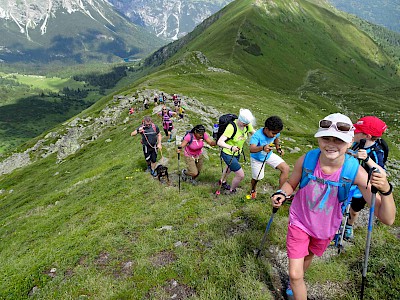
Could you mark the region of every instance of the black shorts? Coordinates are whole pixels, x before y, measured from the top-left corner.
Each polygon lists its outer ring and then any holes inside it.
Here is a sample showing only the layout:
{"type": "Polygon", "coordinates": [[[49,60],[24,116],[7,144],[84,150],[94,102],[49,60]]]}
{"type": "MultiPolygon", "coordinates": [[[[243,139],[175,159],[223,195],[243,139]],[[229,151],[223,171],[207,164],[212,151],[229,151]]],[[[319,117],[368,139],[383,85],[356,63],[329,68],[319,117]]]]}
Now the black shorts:
{"type": "Polygon", "coordinates": [[[148,162],[155,163],[157,160],[157,153],[156,149],[153,148],[149,146],[145,145],[143,145],[143,151],[145,159],[148,162]]]}
{"type": "Polygon", "coordinates": [[[164,132],[167,137],[169,135],[169,131],[170,133],[173,129],[173,127],[171,123],[166,130],[164,127],[164,132]]]}
{"type": "Polygon", "coordinates": [[[352,198],[351,207],[352,208],[354,212],[358,212],[362,210],[365,206],[366,202],[364,199],[365,198],[352,198]]]}

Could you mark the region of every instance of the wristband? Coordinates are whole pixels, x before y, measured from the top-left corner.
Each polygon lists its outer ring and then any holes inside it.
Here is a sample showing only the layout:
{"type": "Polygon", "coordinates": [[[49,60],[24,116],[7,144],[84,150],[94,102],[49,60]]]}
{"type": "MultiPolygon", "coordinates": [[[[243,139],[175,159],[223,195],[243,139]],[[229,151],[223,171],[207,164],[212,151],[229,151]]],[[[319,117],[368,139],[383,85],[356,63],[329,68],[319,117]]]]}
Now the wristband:
{"type": "Polygon", "coordinates": [[[230,149],[231,152],[233,152],[232,148],[233,150],[233,146],[231,146],[230,149]]]}
{"type": "Polygon", "coordinates": [[[362,161],[365,163],[367,163],[369,161],[370,157],[368,155],[367,158],[362,161]]]}
{"type": "Polygon", "coordinates": [[[181,150],[183,148],[180,146],[178,146],[178,149],[181,150]]]}
{"type": "Polygon", "coordinates": [[[390,185],[389,191],[385,192],[379,191],[379,193],[383,196],[390,196],[388,195],[392,194],[393,189],[393,185],[389,182],[389,187],[390,185]]]}

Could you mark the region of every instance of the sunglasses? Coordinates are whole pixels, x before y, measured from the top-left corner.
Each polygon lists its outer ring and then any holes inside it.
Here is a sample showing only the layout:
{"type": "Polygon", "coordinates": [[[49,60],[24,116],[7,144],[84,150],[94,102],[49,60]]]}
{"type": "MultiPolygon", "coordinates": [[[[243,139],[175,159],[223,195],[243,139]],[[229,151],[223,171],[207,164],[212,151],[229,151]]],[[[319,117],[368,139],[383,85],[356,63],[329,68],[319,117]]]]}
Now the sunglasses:
{"type": "Polygon", "coordinates": [[[352,130],[354,130],[354,128],[352,124],[350,124],[343,122],[337,122],[335,123],[329,120],[326,120],[324,119],[319,121],[319,127],[323,129],[328,129],[332,127],[334,124],[335,129],[338,131],[344,132],[348,132],[352,130]]]}

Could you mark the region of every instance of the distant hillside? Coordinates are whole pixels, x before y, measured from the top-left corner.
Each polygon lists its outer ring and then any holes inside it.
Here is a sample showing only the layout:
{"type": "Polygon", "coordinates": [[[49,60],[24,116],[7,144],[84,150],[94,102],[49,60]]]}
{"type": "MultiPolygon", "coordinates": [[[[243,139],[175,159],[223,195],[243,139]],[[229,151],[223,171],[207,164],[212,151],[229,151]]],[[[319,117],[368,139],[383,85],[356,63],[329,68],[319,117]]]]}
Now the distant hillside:
{"type": "Polygon", "coordinates": [[[398,84],[399,76],[396,62],[390,57],[366,34],[344,18],[325,8],[307,1],[256,2],[248,1],[235,1],[216,14],[206,20],[191,33],[180,40],[163,47],[146,60],[146,65],[158,65],[166,62],[168,58],[173,58],[166,64],[171,64],[188,51],[201,51],[214,65],[238,74],[242,74],[268,87],[282,89],[298,89],[310,80],[317,81],[322,86],[354,86],[364,87],[389,86],[398,84]]]}
{"type": "Polygon", "coordinates": [[[331,0],[327,0],[330,2],[337,8],[341,10],[355,15],[361,18],[371,22],[375,24],[385,26],[385,27],[394,31],[400,32],[400,6],[398,0],[331,0]]]}
{"type": "Polygon", "coordinates": [[[48,1],[38,1],[34,4],[28,6],[23,2],[18,1],[13,3],[0,3],[0,60],[7,63],[23,62],[40,63],[57,62],[82,63],[90,61],[98,61],[107,62],[120,61],[124,58],[142,58],[164,43],[154,35],[140,26],[133,24],[125,17],[116,11],[107,1],[99,0],[90,1],[86,0],[81,1],[73,0],[52,0],[48,1]]]}

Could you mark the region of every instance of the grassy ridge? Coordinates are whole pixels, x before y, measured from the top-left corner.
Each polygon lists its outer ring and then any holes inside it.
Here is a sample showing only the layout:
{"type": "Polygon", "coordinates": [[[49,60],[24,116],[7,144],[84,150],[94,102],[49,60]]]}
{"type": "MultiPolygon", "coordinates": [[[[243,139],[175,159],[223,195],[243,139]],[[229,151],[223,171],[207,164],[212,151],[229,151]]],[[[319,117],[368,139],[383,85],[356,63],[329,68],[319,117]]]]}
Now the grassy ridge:
{"type": "MultiPolygon", "coordinates": [[[[399,74],[394,74],[393,69],[398,65],[389,57],[364,33],[356,28],[352,23],[328,10],[307,1],[294,2],[287,0],[278,2],[274,5],[268,3],[262,4],[248,0],[244,1],[236,1],[228,5],[221,17],[201,32],[192,32],[197,34],[196,38],[184,46],[173,58],[178,59],[187,51],[202,51],[213,65],[243,75],[265,86],[276,89],[289,89],[294,90],[302,85],[304,79],[310,71],[319,70],[329,84],[330,89],[347,88],[351,86],[372,87],[397,85],[399,74]]],[[[170,48],[174,48],[173,43],[170,48]]]]}
{"type": "MultiPolygon", "coordinates": [[[[260,186],[260,192],[264,187],[268,193],[260,195],[257,201],[246,201],[244,197],[250,184],[250,166],[244,163],[246,178],[241,186],[244,190],[234,197],[221,196],[217,200],[213,194],[220,172],[218,153],[217,149],[208,151],[209,157],[197,188],[182,182],[181,194],[177,188],[177,156],[172,146],[165,143],[163,153],[169,160],[170,173],[175,186],[167,187],[151,179],[149,174],[143,172],[145,166],[138,138],[129,137],[130,131],[140,124],[143,114],[131,118],[129,124],[121,123],[105,132],[100,138],[61,164],[54,164],[54,157],[48,157],[33,165],[0,178],[0,184],[4,191],[0,196],[1,241],[0,258],[2,279],[0,296],[5,299],[24,298],[37,286],[36,297],[43,299],[75,299],[79,297],[110,299],[161,299],[179,291],[194,294],[194,299],[277,299],[282,288],[279,277],[273,270],[274,254],[266,252],[261,260],[256,261],[252,252],[259,244],[271,211],[268,195],[277,185],[277,173],[270,169],[260,186]],[[159,230],[165,226],[172,226],[172,230],[159,230]]],[[[259,127],[267,115],[278,114],[284,118],[285,128],[282,135],[294,138],[295,142],[285,141],[284,148],[299,146],[304,153],[308,144],[315,145],[313,135],[318,119],[330,112],[336,111],[334,103],[311,93],[306,101],[295,96],[280,94],[234,74],[202,71],[202,65],[195,67],[182,64],[142,79],[140,84],[122,92],[128,94],[140,89],[157,87],[169,93],[175,92],[198,99],[225,112],[236,112],[241,107],[249,107],[257,116],[259,127]],[[322,112],[318,104],[325,106],[322,112]]],[[[311,269],[306,279],[313,285],[323,285],[327,279],[343,288],[339,291],[342,299],[353,299],[359,288],[362,256],[366,229],[358,229],[356,245],[339,257],[318,261],[311,269]]],[[[389,228],[379,226],[374,231],[369,277],[375,286],[366,290],[368,297],[374,294],[389,295],[394,291],[387,288],[398,280],[391,276],[392,269],[382,271],[380,260],[393,260],[393,270],[399,267],[390,253],[373,258],[380,244],[390,243],[392,249],[400,249],[400,243],[389,234],[389,228]]],[[[284,251],[288,207],[283,207],[276,216],[268,242],[284,251]]],[[[197,124],[200,120],[196,113],[188,111],[190,123],[197,124]]],[[[288,153],[285,158],[291,166],[300,155],[288,153]]],[[[96,114],[97,109],[93,108],[84,114],[96,114]]],[[[337,299],[336,291],[326,298],[337,299]]]]}

